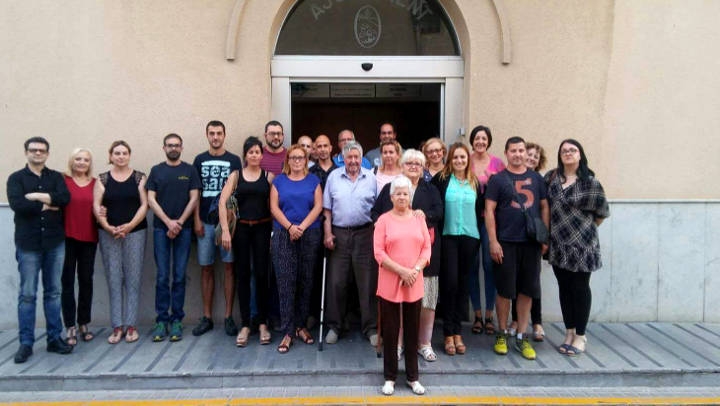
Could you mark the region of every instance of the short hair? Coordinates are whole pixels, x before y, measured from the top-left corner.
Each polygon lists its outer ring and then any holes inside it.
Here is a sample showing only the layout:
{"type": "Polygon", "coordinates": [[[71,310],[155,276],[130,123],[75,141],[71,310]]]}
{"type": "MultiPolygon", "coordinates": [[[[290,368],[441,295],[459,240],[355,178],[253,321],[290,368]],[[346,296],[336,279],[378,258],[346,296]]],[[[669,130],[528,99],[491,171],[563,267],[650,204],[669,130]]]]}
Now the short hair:
{"type": "Polygon", "coordinates": [[[181,144],[183,143],[183,140],[181,136],[175,133],[168,133],[163,139],[163,145],[165,146],[168,139],[175,138],[179,139],[181,144]]]}
{"type": "Polygon", "coordinates": [[[510,145],[513,144],[522,143],[526,145],[525,141],[522,137],[516,136],[515,136],[508,138],[508,139],[505,144],[505,152],[507,152],[509,148],[510,145]]]}
{"type": "Polygon", "coordinates": [[[49,153],[49,147],[50,149],[49,143],[45,138],[37,136],[27,139],[24,143],[24,147],[25,151],[27,151],[30,143],[40,143],[45,144],[46,147],[49,153]]]}
{"type": "Polygon", "coordinates": [[[284,129],[282,125],[279,121],[275,120],[271,120],[265,124],[264,131],[266,134],[269,126],[277,126],[281,127],[281,129],[284,133],[284,129]]]}
{"type": "Polygon", "coordinates": [[[213,120],[209,122],[208,122],[206,126],[206,134],[208,133],[209,129],[209,127],[213,126],[214,127],[222,127],[223,131],[224,134],[226,131],[224,123],[218,120],[213,120]]]}
{"type": "Polygon", "coordinates": [[[488,149],[492,144],[492,136],[491,131],[488,126],[478,125],[472,129],[469,140],[470,144],[471,145],[472,145],[476,136],[479,132],[485,132],[488,138],[488,149]]]}
{"type": "MultiPolygon", "coordinates": [[[[395,140],[388,140],[390,141],[385,141],[380,144],[380,149],[379,147],[380,154],[382,157],[382,152],[385,147],[389,145],[393,146],[398,156],[398,164],[402,153],[402,148],[400,144],[400,143],[395,140]]],[[[384,163],[381,158],[381,164],[379,169],[384,169],[384,163]]]]}
{"type": "Polygon", "coordinates": [[[580,157],[579,166],[577,170],[577,174],[578,178],[582,180],[586,180],[595,175],[594,171],[591,170],[588,165],[588,161],[583,148],[581,144],[577,140],[573,139],[564,139],[560,144],[558,148],[558,162],[557,166],[558,174],[564,177],[564,166],[561,157],[561,153],[562,145],[566,143],[573,145],[579,149],[580,157]]]}
{"type": "Polygon", "coordinates": [[[406,187],[409,189],[411,196],[411,202],[412,200],[412,183],[409,178],[402,174],[395,177],[390,183],[390,194],[392,195],[397,188],[402,187],[406,187]]]}
{"type": "Polygon", "coordinates": [[[282,173],[288,175],[291,173],[290,162],[290,154],[294,151],[302,151],[304,158],[305,156],[306,163],[303,171],[304,175],[307,175],[309,171],[308,170],[307,161],[309,157],[306,150],[299,144],[292,144],[287,150],[283,164],[282,173]]]}
{"type": "Polygon", "coordinates": [[[342,134],[344,132],[349,132],[352,136],[354,141],[355,137],[355,135],[353,131],[349,129],[344,129],[340,131],[339,130],[337,137],[339,143],[340,139],[340,134],[342,134]]]}
{"type": "Polygon", "coordinates": [[[526,150],[535,149],[538,151],[539,156],[538,165],[535,169],[535,171],[539,171],[538,172],[544,168],[547,161],[547,159],[544,148],[538,144],[530,142],[526,142],[526,150]]]}
{"type": "Polygon", "coordinates": [[[407,149],[402,155],[400,161],[401,165],[409,161],[415,160],[420,161],[421,165],[424,167],[426,163],[426,159],[425,155],[421,152],[415,149],[407,149]]]}
{"type": "Polygon", "coordinates": [[[380,132],[382,128],[382,126],[386,125],[390,125],[392,128],[393,133],[396,133],[396,128],[394,123],[390,121],[383,121],[378,128],[378,132],[380,132]]]}
{"type": "Polygon", "coordinates": [[[75,158],[79,153],[86,152],[90,157],[90,161],[88,169],[88,176],[92,176],[92,164],[93,160],[92,153],[89,149],[83,147],[79,147],[72,150],[68,160],[68,170],[67,174],[71,176],[72,174],[72,165],[75,158]]]}
{"type": "Polygon", "coordinates": [[[343,147],[342,154],[344,158],[350,150],[354,149],[359,151],[361,158],[363,155],[363,150],[361,144],[356,141],[350,141],[343,147]]]}
{"type": "MultiPolygon", "coordinates": [[[[132,153],[131,148],[127,142],[123,140],[117,140],[113,142],[112,141],[111,145],[108,150],[109,155],[112,155],[114,149],[119,146],[123,146],[127,149],[129,154],[131,154],[132,153]]],[[[113,163],[109,160],[108,159],[108,164],[112,164],[113,163]]]]}
{"type": "Polygon", "coordinates": [[[249,136],[245,141],[243,145],[243,157],[246,157],[248,153],[254,146],[258,146],[260,149],[262,154],[263,146],[263,145],[259,138],[254,136],[249,136]]]}
{"type": "Polygon", "coordinates": [[[443,156],[445,156],[447,151],[447,147],[443,140],[438,137],[433,137],[428,139],[423,143],[422,148],[422,152],[425,154],[429,153],[427,151],[429,145],[436,142],[440,144],[443,151],[443,156]]]}

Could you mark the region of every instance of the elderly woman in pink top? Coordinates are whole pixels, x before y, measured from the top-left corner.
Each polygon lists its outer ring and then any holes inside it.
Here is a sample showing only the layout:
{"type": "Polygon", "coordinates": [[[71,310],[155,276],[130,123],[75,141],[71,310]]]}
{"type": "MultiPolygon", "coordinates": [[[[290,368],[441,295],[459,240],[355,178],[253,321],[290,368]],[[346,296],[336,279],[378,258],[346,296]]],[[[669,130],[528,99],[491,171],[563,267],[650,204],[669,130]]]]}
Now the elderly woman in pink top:
{"type": "Polygon", "coordinates": [[[382,394],[391,395],[394,391],[394,386],[398,371],[397,345],[400,325],[403,324],[403,338],[406,350],[405,362],[407,383],[414,393],[420,395],[425,394],[425,388],[418,382],[418,329],[422,299],[424,294],[423,270],[429,263],[431,252],[431,242],[425,219],[414,215],[411,206],[411,181],[402,174],[390,183],[390,198],[393,204],[393,208],[379,217],[375,224],[374,235],[374,254],[379,267],[377,296],[380,307],[381,330],[383,335],[384,373],[385,383],[382,388],[382,394]]]}

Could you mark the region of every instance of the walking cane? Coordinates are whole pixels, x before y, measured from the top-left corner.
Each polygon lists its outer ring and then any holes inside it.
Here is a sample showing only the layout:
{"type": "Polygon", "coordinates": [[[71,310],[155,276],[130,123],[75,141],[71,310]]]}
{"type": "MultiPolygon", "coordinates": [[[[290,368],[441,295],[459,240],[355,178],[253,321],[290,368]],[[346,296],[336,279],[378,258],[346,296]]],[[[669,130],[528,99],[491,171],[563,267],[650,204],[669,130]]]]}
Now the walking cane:
{"type": "Polygon", "coordinates": [[[321,294],[320,317],[319,340],[318,351],[323,351],[323,336],[324,314],[324,308],[326,273],[327,259],[326,250],[323,250],[323,266],[321,294]]]}

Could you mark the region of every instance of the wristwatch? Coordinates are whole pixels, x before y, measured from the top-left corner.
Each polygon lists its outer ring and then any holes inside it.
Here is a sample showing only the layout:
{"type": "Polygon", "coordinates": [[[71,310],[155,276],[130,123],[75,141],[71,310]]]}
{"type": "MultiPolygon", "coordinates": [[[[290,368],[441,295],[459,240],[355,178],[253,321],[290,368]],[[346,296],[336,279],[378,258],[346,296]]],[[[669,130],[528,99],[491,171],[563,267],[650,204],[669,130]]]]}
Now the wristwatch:
{"type": "Polygon", "coordinates": [[[422,268],[421,267],[416,265],[414,268],[418,273],[422,271],[422,268]]]}

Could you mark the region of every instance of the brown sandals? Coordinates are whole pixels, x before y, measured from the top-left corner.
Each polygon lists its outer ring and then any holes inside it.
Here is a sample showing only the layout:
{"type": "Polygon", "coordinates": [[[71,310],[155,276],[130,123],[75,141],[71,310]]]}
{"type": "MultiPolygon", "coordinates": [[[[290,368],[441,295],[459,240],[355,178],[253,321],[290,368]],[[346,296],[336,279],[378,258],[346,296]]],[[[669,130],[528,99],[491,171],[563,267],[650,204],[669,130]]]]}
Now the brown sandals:
{"type": "Polygon", "coordinates": [[[445,353],[450,356],[454,356],[456,354],[456,350],[455,343],[453,337],[454,336],[447,336],[446,338],[445,336],[444,347],[445,353]]]}
{"type": "Polygon", "coordinates": [[[246,347],[248,343],[250,333],[250,329],[247,327],[242,327],[236,338],[236,346],[239,347],[246,347]]]}
{"type": "Polygon", "coordinates": [[[293,343],[293,341],[292,337],[288,334],[286,334],[277,348],[277,351],[282,354],[284,354],[288,352],[293,343]]]}
{"type": "Polygon", "coordinates": [[[296,331],[296,337],[303,341],[306,344],[314,344],[314,339],[310,333],[307,329],[307,328],[302,327],[304,328],[297,328],[296,331]]]}
{"type": "Polygon", "coordinates": [[[455,335],[451,338],[453,338],[454,344],[456,351],[456,353],[461,355],[466,353],[466,346],[463,341],[461,336],[459,335],[455,335]]]}

